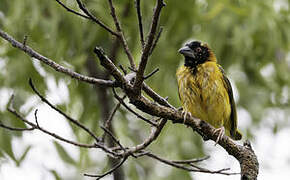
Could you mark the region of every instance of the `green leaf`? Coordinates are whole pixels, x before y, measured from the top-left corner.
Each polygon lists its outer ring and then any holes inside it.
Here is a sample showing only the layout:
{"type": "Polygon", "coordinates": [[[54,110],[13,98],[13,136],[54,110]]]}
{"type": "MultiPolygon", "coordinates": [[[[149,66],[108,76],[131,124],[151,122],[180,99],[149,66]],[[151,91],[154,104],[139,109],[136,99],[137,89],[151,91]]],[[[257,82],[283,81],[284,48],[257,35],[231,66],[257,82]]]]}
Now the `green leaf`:
{"type": "Polygon", "coordinates": [[[76,162],[74,160],[67,152],[59,143],[55,142],[54,143],[54,144],[59,155],[63,161],[67,163],[72,165],[76,165],[76,162]]]}

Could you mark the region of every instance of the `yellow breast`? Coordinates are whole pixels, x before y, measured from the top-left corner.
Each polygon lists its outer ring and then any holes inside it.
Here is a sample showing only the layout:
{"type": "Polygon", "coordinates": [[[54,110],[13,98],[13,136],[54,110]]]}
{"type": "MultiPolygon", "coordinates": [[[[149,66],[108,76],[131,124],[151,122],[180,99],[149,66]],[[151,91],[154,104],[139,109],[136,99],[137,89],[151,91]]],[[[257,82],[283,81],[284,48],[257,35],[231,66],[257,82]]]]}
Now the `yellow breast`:
{"type": "MultiPolygon", "coordinates": [[[[193,116],[208,122],[212,125],[217,128],[223,126],[225,122],[229,120],[230,116],[231,110],[228,93],[223,83],[223,76],[216,63],[217,62],[208,62],[198,65],[195,72],[191,69],[187,67],[182,66],[178,69],[176,74],[178,83],[180,97],[184,110],[190,112],[193,116]]],[[[226,132],[230,130],[226,128],[226,132]]]]}

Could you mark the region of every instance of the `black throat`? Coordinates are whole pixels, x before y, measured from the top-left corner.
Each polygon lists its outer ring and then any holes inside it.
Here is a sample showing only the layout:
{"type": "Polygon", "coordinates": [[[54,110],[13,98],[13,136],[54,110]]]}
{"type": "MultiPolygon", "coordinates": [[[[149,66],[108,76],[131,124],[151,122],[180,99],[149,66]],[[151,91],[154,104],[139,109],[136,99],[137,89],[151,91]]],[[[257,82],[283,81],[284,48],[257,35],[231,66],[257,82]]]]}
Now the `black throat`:
{"type": "Polygon", "coordinates": [[[191,57],[189,57],[185,56],[185,61],[184,66],[189,67],[191,70],[192,68],[193,74],[195,74],[197,69],[197,65],[199,64],[198,61],[195,60],[191,57]]]}
{"type": "Polygon", "coordinates": [[[198,64],[198,62],[192,58],[190,57],[185,56],[185,61],[184,66],[192,68],[195,68],[198,64]]]}

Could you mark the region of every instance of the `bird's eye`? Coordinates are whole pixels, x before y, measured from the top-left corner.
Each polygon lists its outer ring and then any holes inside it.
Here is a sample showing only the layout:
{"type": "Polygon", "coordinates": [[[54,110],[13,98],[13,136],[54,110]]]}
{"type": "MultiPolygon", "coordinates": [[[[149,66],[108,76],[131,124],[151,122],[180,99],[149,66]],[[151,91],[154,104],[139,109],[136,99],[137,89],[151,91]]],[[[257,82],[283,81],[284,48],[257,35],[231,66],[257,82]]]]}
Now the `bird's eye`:
{"type": "Polygon", "coordinates": [[[196,50],[198,53],[202,51],[203,50],[199,47],[197,47],[196,50]]]}

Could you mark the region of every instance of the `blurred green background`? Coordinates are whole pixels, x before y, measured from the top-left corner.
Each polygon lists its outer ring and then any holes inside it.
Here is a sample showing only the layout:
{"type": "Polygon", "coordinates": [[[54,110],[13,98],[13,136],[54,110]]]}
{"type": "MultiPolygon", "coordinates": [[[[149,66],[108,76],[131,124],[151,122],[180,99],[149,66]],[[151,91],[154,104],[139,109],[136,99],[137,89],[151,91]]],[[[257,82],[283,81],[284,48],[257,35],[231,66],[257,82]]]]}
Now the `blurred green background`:
{"type": "MultiPolygon", "coordinates": [[[[215,53],[219,62],[224,68],[234,87],[234,92],[239,114],[239,126],[245,138],[254,141],[260,136],[258,129],[267,128],[272,136],[285,129],[289,128],[290,58],[290,23],[289,0],[221,0],[217,1],[205,0],[193,0],[173,1],[165,0],[166,5],[162,12],[159,25],[164,28],[162,35],[155,50],[150,58],[146,72],[149,73],[157,67],[161,70],[146,82],[163,97],[169,96],[169,102],[178,108],[180,104],[178,97],[175,74],[177,67],[181,64],[183,59],[176,51],[188,40],[197,39],[208,43],[215,53]]],[[[127,68],[129,64],[122,47],[117,48],[116,55],[112,51],[116,45],[115,39],[111,35],[95,24],[70,13],[65,10],[53,0],[0,0],[0,27],[18,40],[23,41],[24,36],[28,36],[27,44],[40,53],[63,65],[83,74],[108,78],[104,70],[99,64],[92,51],[95,46],[100,46],[113,57],[117,65],[121,64],[127,68]]],[[[33,79],[38,89],[43,93],[63,110],[89,127],[99,135],[104,132],[98,127],[108,115],[108,109],[110,110],[116,102],[112,97],[111,91],[77,81],[55,71],[45,65],[39,63],[1,39],[0,44],[0,121],[10,126],[25,127],[22,123],[6,111],[5,107],[12,92],[15,94],[15,108],[32,119],[31,111],[41,104],[29,88],[28,83],[29,76],[33,79]],[[56,92],[51,84],[58,88],[64,92],[56,92]],[[54,97],[58,93],[58,101],[54,97]]],[[[149,149],[165,158],[172,159],[186,159],[199,157],[212,154],[207,149],[200,137],[184,126],[168,123],[157,141],[152,144],[149,149]]],[[[77,149],[77,155],[71,155],[63,143],[55,142],[50,145],[58,151],[59,160],[71,169],[77,169],[71,173],[62,172],[56,168],[51,168],[47,171],[56,179],[84,179],[81,173],[92,172],[100,172],[108,168],[106,156],[100,161],[94,154],[104,154],[100,152],[93,152],[75,147],[68,147],[77,149]]],[[[139,159],[130,159],[123,167],[126,179],[195,179],[196,175],[163,165],[147,158],[139,159]],[[163,169],[161,176],[155,168],[163,169]]],[[[149,127],[140,120],[128,113],[125,109],[121,107],[113,121],[113,127],[122,142],[129,147],[141,142],[149,132],[149,127]]],[[[133,0],[114,1],[124,32],[137,64],[139,62],[141,49],[138,31],[137,18],[133,0]]],[[[24,144],[20,146],[13,145],[13,139],[20,138],[26,133],[15,133],[0,129],[0,167],[12,159],[20,169],[23,161],[29,161],[25,156],[38,144],[24,144]]],[[[107,1],[103,0],[85,0],[84,2],[90,11],[109,26],[114,28],[107,1]]],[[[155,1],[142,0],[141,3],[145,36],[147,35],[151,19],[155,1]]],[[[75,139],[81,142],[92,142],[91,138],[74,126],[70,125],[75,139]]],[[[74,0],[62,0],[65,4],[74,9],[79,10],[74,0]]],[[[204,162],[205,168],[208,163],[204,162]]],[[[219,169],[225,167],[215,167],[219,169]]]]}

